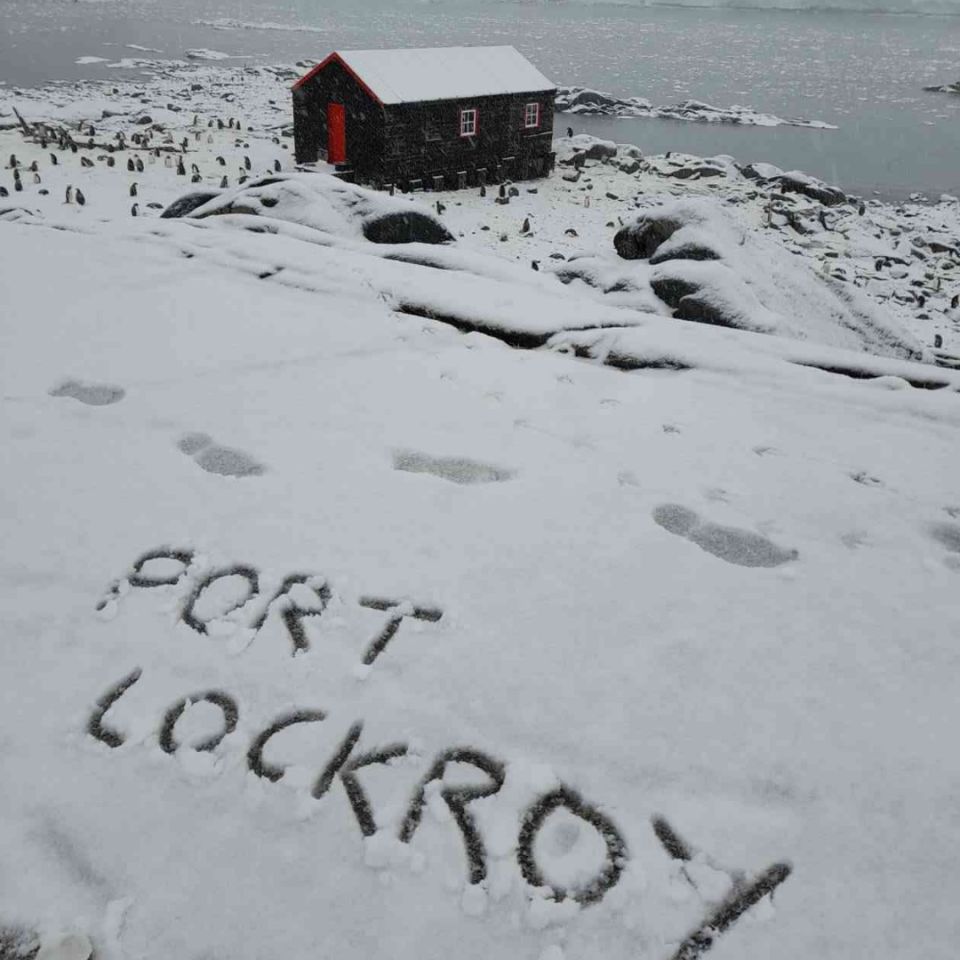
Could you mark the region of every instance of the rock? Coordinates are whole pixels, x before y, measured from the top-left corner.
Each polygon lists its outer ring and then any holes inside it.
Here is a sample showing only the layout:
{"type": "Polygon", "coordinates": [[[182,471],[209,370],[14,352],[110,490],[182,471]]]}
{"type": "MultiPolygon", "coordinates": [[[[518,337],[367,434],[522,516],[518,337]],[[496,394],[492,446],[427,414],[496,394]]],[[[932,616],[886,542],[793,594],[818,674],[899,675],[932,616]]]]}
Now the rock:
{"type": "Polygon", "coordinates": [[[136,125],[148,125],[153,123],[152,117],[148,115],[143,115],[135,120],[136,125]]]}
{"type": "Polygon", "coordinates": [[[220,191],[193,191],[182,196],[169,205],[161,214],[161,218],[182,218],[216,197],[220,196],[220,191]]]}
{"type": "Polygon", "coordinates": [[[520,193],[519,189],[515,186],[510,186],[508,190],[508,197],[519,197],[520,193]]]}
{"type": "Polygon", "coordinates": [[[726,309],[724,305],[694,292],[681,298],[674,313],[674,318],[715,325],[729,327],[737,327],[741,325],[740,318],[734,313],[726,309]]]}
{"type": "Polygon", "coordinates": [[[561,253],[557,252],[554,252],[549,255],[550,259],[561,260],[566,260],[565,256],[561,253]]]}
{"type": "Polygon", "coordinates": [[[364,236],[370,241],[376,243],[419,243],[436,244],[454,241],[453,235],[433,216],[412,210],[404,213],[389,213],[366,222],[363,227],[364,236]]]}
{"type": "Polygon", "coordinates": [[[659,249],[650,257],[649,261],[652,265],[673,260],[690,260],[701,261],[722,259],[720,254],[704,244],[692,242],[685,242],[667,250],[659,249]]]}
{"type": "Polygon", "coordinates": [[[564,232],[566,236],[575,237],[579,236],[576,230],[572,228],[567,228],[564,232]]]}
{"type": "Polygon", "coordinates": [[[655,210],[641,215],[618,231],[614,238],[614,245],[618,255],[624,259],[646,259],[652,256],[661,244],[670,238],[674,232],[683,226],[683,222],[669,216],[659,215],[655,210]]]}
{"type": "Polygon", "coordinates": [[[627,174],[633,174],[639,171],[641,165],[639,160],[633,158],[629,158],[621,161],[618,165],[620,172],[627,174]]]}
{"type": "Polygon", "coordinates": [[[538,188],[534,187],[529,187],[531,188],[527,188],[527,193],[535,195],[538,194],[538,188]]]}
{"type": "Polygon", "coordinates": [[[753,180],[768,180],[778,176],[784,175],[784,171],[772,164],[760,162],[756,162],[748,164],[740,169],[743,176],[748,179],[753,180]]]}
{"type": "Polygon", "coordinates": [[[683,298],[698,292],[699,286],[687,280],[674,277],[655,276],[650,281],[650,285],[655,295],[670,307],[677,308],[683,298]]]}
{"type": "Polygon", "coordinates": [[[848,202],[847,196],[837,188],[828,185],[822,182],[798,173],[787,173],[772,178],[770,182],[778,185],[783,194],[796,193],[818,201],[827,206],[834,206],[848,202]]]}
{"type": "Polygon", "coordinates": [[[578,171],[574,173],[567,173],[562,175],[562,179],[567,182],[575,183],[579,181],[581,175],[578,169],[578,171]]]}
{"type": "Polygon", "coordinates": [[[699,179],[703,179],[720,176],[724,176],[724,171],[716,167],[705,165],[695,165],[680,168],[667,175],[677,179],[689,179],[696,176],[699,179]]]}
{"type": "Polygon", "coordinates": [[[607,199],[618,201],[620,198],[615,194],[611,192],[607,192],[605,195],[607,199]]]}

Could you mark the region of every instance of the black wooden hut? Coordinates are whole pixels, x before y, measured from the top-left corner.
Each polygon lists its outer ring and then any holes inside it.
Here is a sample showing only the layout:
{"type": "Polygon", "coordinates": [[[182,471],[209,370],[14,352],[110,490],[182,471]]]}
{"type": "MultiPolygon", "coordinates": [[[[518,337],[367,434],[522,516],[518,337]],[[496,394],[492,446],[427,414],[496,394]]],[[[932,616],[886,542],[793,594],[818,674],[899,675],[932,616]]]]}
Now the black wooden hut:
{"type": "Polygon", "coordinates": [[[323,160],[335,165],[343,177],[380,186],[396,185],[402,189],[452,189],[509,179],[520,180],[547,175],[553,166],[552,138],[556,87],[512,46],[344,51],[333,52],[292,87],[296,159],[300,164],[323,160]]]}

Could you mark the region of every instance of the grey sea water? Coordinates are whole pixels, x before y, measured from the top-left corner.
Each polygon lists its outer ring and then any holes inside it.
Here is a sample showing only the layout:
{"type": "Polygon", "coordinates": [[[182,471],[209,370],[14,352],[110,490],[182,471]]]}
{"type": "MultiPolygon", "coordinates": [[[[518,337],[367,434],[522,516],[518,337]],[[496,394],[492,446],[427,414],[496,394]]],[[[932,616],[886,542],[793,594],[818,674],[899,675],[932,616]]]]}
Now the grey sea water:
{"type": "Polygon", "coordinates": [[[960,78],[960,17],[836,12],[657,7],[620,3],[529,0],[165,0],[0,0],[0,82],[29,87],[50,80],[139,76],[138,72],[74,62],[83,57],[181,57],[188,48],[210,48],[236,57],[224,63],[270,63],[322,57],[333,48],[513,43],[557,83],[590,86],[624,96],[640,95],[662,105],[693,97],[722,107],[743,103],[763,112],[821,120],[838,125],[839,129],[757,128],[660,120],[621,120],[558,117],[558,126],[639,145],[649,152],[676,150],[702,155],[730,154],[743,161],[762,160],[815,174],[856,193],[901,198],[914,191],[960,194],[960,96],[922,92],[922,86],[960,78]]]}

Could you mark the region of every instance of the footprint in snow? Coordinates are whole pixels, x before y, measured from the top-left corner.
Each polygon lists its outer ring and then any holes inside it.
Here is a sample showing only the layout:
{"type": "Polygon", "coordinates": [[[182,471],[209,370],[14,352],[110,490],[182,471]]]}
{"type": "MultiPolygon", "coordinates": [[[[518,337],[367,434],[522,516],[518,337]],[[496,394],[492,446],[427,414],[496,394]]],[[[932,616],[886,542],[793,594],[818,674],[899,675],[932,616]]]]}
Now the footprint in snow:
{"type": "Polygon", "coordinates": [[[76,380],[65,380],[47,392],[54,397],[68,397],[88,405],[100,406],[114,404],[122,400],[125,396],[125,389],[116,386],[105,384],[88,383],[76,380]]]}
{"type": "Polygon", "coordinates": [[[448,481],[460,484],[476,484],[507,481],[514,476],[514,471],[494,465],[464,458],[444,457],[435,458],[422,453],[411,451],[401,451],[394,454],[394,469],[404,472],[415,473],[428,473],[448,481]]]}
{"type": "Polygon", "coordinates": [[[201,433],[189,433],[181,437],[177,445],[180,450],[192,458],[206,472],[224,476],[240,477],[259,476],[266,472],[266,467],[245,452],[235,449],[222,446],[214,442],[209,435],[201,433]]]}
{"type": "Polygon", "coordinates": [[[882,487],[883,483],[880,479],[867,473],[866,471],[859,471],[850,474],[851,479],[862,485],[873,487],[882,487]]]}
{"type": "Polygon", "coordinates": [[[960,525],[942,522],[933,524],[929,528],[929,535],[948,551],[951,555],[944,558],[944,565],[953,570],[960,570],[960,525]]]}
{"type": "Polygon", "coordinates": [[[662,504],[653,511],[653,519],[660,526],[669,532],[689,540],[705,551],[729,563],[747,567],[776,567],[797,559],[800,552],[782,548],[765,537],[747,530],[723,526],[702,520],[696,512],[677,504],[662,504]]]}

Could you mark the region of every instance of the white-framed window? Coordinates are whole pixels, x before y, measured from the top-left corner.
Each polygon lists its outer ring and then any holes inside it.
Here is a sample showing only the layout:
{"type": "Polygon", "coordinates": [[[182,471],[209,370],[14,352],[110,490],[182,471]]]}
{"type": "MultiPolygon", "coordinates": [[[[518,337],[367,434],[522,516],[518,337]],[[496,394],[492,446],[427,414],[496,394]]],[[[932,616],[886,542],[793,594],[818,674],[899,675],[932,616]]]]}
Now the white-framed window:
{"type": "Polygon", "coordinates": [[[460,133],[461,137],[468,137],[475,136],[477,132],[478,118],[478,111],[474,108],[462,109],[460,112],[460,133]]]}
{"type": "Polygon", "coordinates": [[[524,128],[529,129],[539,127],[540,121],[540,105],[537,101],[531,103],[527,103],[525,107],[524,128]]]}

